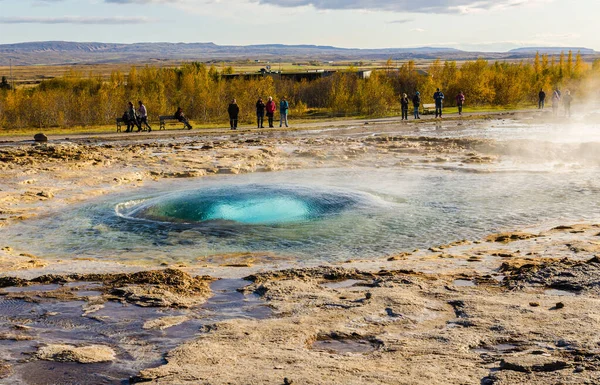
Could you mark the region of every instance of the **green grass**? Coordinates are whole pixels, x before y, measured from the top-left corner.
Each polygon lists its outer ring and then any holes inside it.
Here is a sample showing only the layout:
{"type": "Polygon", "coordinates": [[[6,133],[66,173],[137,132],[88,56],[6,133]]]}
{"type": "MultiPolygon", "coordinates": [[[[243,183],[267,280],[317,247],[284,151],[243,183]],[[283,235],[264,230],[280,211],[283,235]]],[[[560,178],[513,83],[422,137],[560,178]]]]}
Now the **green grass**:
{"type": "MultiPolygon", "coordinates": [[[[43,133],[47,135],[56,135],[109,134],[116,133],[116,126],[113,124],[109,125],[104,125],[69,127],[62,128],[58,127],[42,128],[12,129],[4,129],[0,130],[0,137],[12,136],[17,137],[30,137],[37,133],[43,133]]],[[[296,117],[292,112],[290,115],[290,123],[293,125],[310,123],[331,122],[346,120],[358,120],[400,117],[400,109],[398,105],[398,108],[390,111],[386,114],[378,116],[370,116],[357,114],[351,115],[346,115],[336,114],[324,109],[313,109],[300,116],[296,117]]],[[[525,110],[535,110],[536,106],[526,105],[521,106],[487,106],[465,107],[462,112],[468,115],[460,118],[469,118],[468,113],[474,113],[483,114],[488,113],[492,114],[506,111],[525,110]]],[[[199,124],[197,122],[191,121],[195,131],[200,130],[209,130],[224,129],[228,128],[228,122],[209,123],[199,124]]],[[[449,118],[458,117],[456,107],[444,107],[444,113],[449,118]]],[[[246,126],[254,126],[256,122],[253,116],[249,118],[241,120],[240,124],[246,126]]],[[[176,127],[167,125],[167,130],[180,131],[181,125],[178,123],[176,127]]],[[[158,122],[150,122],[156,132],[158,130],[158,122]]],[[[409,118],[412,118],[412,107],[409,110],[409,118]]],[[[478,114],[470,119],[476,119],[482,117],[478,114]]],[[[275,118],[275,123],[279,122],[279,118],[275,118]]],[[[123,125],[122,129],[124,132],[125,128],[123,125]]]]}

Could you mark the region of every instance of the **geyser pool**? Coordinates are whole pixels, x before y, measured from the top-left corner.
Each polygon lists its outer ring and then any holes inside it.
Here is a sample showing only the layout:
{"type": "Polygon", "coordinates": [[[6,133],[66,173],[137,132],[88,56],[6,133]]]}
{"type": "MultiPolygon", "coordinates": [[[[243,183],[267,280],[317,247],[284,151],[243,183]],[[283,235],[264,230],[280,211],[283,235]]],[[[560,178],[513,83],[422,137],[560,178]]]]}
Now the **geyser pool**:
{"type": "Polygon", "coordinates": [[[271,225],[314,220],[337,214],[366,201],[365,197],[340,191],[324,191],[320,189],[291,186],[254,185],[248,185],[192,190],[161,196],[138,203],[128,202],[117,206],[117,213],[125,218],[187,224],[201,223],[211,221],[229,221],[244,224],[261,225],[271,225]]]}
{"type": "Polygon", "coordinates": [[[301,264],[311,264],[360,258],[376,258],[399,252],[434,246],[462,239],[478,240],[494,231],[519,229],[531,225],[546,227],[583,221],[597,221],[600,216],[600,181],[595,170],[570,169],[564,172],[510,171],[475,173],[455,170],[405,170],[366,167],[359,168],[300,170],[161,182],[136,191],[113,195],[2,229],[3,245],[15,248],[25,244],[24,251],[47,258],[91,258],[99,260],[157,263],[227,264],[230,258],[247,253],[282,264],[281,258],[301,264]]]}

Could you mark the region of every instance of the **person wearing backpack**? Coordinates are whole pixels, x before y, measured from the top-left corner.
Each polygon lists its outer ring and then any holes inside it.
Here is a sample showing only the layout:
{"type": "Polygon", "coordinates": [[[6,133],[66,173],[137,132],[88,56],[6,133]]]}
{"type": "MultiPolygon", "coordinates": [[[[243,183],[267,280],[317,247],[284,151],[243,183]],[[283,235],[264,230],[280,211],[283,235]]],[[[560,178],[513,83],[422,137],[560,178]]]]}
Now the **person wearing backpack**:
{"type": "Polygon", "coordinates": [[[413,95],[412,101],[414,109],[414,119],[420,119],[419,110],[421,102],[421,98],[419,90],[418,92],[417,90],[414,96],[413,95]]]}
{"type": "Polygon", "coordinates": [[[408,120],[409,98],[405,92],[400,99],[401,107],[402,120],[408,120]]]}

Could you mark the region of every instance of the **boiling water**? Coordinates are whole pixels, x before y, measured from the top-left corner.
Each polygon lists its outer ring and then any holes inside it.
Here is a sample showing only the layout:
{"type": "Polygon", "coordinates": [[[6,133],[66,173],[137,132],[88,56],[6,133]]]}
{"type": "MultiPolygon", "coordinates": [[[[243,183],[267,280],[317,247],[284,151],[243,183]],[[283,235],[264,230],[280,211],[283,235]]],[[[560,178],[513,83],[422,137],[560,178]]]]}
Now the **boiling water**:
{"type": "Polygon", "coordinates": [[[364,167],[351,169],[319,169],[205,178],[181,182],[166,183],[131,194],[113,196],[43,218],[9,227],[5,233],[4,243],[11,246],[26,245],[28,252],[48,257],[64,258],[87,257],[110,260],[160,262],[197,261],[216,255],[251,252],[280,256],[308,263],[363,257],[380,257],[392,253],[435,245],[461,239],[477,239],[495,231],[545,223],[552,224],[597,220],[600,216],[598,201],[600,185],[595,171],[587,170],[556,172],[536,172],[468,173],[457,170],[397,170],[364,167]]]}

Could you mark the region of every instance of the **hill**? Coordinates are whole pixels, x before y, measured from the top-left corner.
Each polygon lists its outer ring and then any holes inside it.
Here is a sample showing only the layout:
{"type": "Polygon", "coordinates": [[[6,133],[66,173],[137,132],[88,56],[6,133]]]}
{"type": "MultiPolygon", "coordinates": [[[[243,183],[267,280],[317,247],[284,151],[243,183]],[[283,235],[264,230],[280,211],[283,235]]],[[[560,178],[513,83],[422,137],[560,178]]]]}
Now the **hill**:
{"type": "Polygon", "coordinates": [[[391,58],[395,60],[420,59],[428,59],[469,60],[481,57],[488,59],[509,59],[531,57],[536,51],[551,53],[569,50],[579,51],[583,54],[595,54],[594,50],[583,48],[521,48],[503,53],[493,53],[469,52],[451,48],[428,47],[367,49],[340,48],[331,46],[270,44],[239,46],[223,46],[212,43],[170,43],[166,42],[126,44],[90,42],[45,41],[0,45],[0,65],[26,65],[85,64],[118,63],[147,63],[177,60],[193,60],[197,61],[218,60],[301,60],[311,59],[333,61],[366,59],[374,59],[378,60],[391,58]]]}

